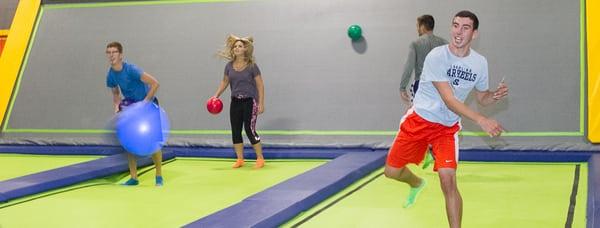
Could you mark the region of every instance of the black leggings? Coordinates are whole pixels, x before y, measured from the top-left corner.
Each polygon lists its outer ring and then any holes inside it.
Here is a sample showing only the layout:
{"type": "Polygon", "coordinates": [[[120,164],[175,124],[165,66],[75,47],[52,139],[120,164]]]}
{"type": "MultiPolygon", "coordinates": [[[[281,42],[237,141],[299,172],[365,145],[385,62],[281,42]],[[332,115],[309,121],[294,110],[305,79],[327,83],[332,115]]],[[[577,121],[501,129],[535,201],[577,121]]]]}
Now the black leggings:
{"type": "Polygon", "coordinates": [[[258,108],[256,103],[253,98],[236,98],[232,97],[230,108],[230,121],[231,125],[232,135],[233,144],[243,143],[242,134],[242,126],[244,127],[246,134],[252,145],[256,144],[260,142],[260,138],[256,132],[255,128],[258,112],[258,108]]]}

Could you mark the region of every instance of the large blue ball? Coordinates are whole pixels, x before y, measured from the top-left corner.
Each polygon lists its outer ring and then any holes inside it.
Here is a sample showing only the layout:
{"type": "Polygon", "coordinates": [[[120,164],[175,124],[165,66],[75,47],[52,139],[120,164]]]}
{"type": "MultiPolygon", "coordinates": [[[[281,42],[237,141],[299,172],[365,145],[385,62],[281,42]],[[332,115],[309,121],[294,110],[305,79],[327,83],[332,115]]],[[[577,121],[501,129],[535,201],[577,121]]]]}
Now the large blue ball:
{"type": "Polygon", "coordinates": [[[115,125],[117,138],[126,151],[139,156],[148,156],[159,150],[167,141],[169,129],[169,122],[165,111],[156,104],[149,102],[138,102],[125,108],[118,114],[115,125]]]}

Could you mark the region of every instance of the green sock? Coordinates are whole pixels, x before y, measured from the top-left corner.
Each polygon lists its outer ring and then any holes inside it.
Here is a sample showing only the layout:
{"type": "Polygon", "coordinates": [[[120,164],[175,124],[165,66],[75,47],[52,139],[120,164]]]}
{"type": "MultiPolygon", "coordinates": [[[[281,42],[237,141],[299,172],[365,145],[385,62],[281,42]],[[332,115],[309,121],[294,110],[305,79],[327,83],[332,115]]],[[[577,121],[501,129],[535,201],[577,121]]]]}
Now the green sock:
{"type": "Polygon", "coordinates": [[[426,152],[425,162],[424,160],[422,168],[425,169],[433,163],[434,159],[430,151],[426,152]]]}
{"type": "Polygon", "coordinates": [[[419,194],[423,189],[426,185],[426,183],[427,183],[425,179],[421,179],[422,182],[421,182],[420,186],[413,188],[411,187],[409,194],[406,201],[404,205],[404,208],[408,208],[414,205],[419,194]]]}

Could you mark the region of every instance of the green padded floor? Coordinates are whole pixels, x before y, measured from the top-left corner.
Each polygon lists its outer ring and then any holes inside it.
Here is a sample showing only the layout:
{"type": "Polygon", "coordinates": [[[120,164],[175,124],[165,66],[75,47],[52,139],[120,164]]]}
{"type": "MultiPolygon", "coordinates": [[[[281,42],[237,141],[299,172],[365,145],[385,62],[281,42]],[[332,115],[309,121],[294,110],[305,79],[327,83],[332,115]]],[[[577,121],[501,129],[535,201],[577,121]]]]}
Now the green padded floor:
{"type": "MultiPolygon", "coordinates": [[[[0,206],[0,228],[20,227],[175,227],[179,227],[236,203],[251,195],[292,177],[325,163],[325,160],[267,160],[267,165],[261,170],[252,170],[253,162],[248,162],[246,166],[240,169],[232,169],[233,160],[221,159],[178,158],[163,165],[163,174],[166,184],[162,187],[154,187],[154,171],[147,168],[140,170],[140,185],[131,187],[118,185],[128,178],[125,174],[90,181],[66,188],[10,202],[0,206]]],[[[13,164],[12,169],[18,167],[13,164]]]]}
{"type": "MultiPolygon", "coordinates": [[[[580,164],[580,174],[572,227],[585,227],[585,221],[587,198],[587,163],[507,163],[461,162],[458,171],[458,185],[464,202],[462,227],[488,228],[499,227],[511,228],[522,227],[565,227],[573,184],[576,165],[580,164]]],[[[417,203],[413,208],[403,209],[402,205],[408,192],[408,185],[386,178],[382,175],[383,169],[378,170],[324,202],[286,223],[284,227],[356,227],[448,227],[443,196],[440,188],[437,174],[430,170],[424,171],[412,165],[410,169],[428,180],[428,184],[418,199],[417,203]],[[374,177],[373,181],[356,190],[356,188],[374,177]],[[344,198],[342,196],[354,190],[351,194],[344,198]],[[332,204],[337,199],[338,203],[332,204]]]]}

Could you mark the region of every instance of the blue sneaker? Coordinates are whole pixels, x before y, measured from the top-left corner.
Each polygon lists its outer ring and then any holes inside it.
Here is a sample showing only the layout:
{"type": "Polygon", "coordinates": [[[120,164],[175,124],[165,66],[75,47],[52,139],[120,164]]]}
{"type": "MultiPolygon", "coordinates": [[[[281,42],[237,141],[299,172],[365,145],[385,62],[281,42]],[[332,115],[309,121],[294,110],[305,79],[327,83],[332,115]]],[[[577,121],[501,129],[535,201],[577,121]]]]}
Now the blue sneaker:
{"type": "Polygon", "coordinates": [[[122,185],[129,186],[134,186],[139,184],[139,181],[136,179],[130,178],[130,179],[123,183],[122,185]]]}
{"type": "Polygon", "coordinates": [[[155,181],[155,186],[163,186],[163,177],[161,176],[156,176],[155,181]]]}

